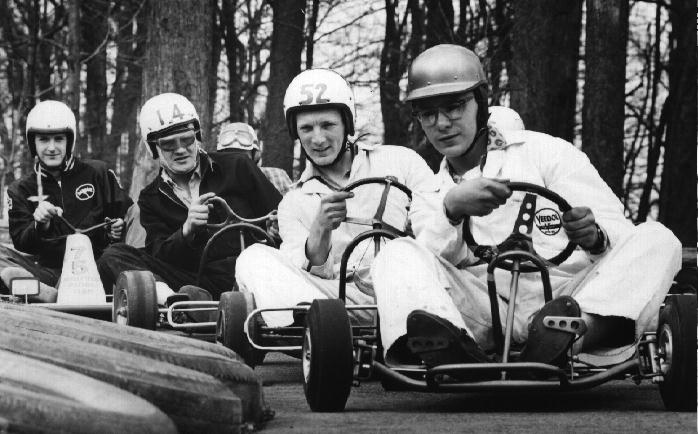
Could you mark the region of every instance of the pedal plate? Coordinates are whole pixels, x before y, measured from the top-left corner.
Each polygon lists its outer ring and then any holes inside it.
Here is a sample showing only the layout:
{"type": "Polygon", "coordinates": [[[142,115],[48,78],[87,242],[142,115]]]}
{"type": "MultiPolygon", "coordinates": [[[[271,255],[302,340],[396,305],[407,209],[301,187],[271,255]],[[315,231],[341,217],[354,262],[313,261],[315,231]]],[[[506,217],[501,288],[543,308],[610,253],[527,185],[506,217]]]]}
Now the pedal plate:
{"type": "Polygon", "coordinates": [[[543,322],[543,323],[546,328],[558,330],[578,335],[583,335],[587,329],[586,325],[583,319],[579,317],[555,316],[545,316],[543,322]]]}

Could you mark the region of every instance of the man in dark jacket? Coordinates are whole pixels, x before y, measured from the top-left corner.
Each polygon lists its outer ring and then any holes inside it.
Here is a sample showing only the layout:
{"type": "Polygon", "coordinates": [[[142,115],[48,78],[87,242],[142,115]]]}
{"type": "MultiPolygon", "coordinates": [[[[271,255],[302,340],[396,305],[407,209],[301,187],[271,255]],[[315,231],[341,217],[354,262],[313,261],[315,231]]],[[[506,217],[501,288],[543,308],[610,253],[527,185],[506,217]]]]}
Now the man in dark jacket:
{"type": "MultiPolygon", "coordinates": [[[[143,138],[152,156],[160,160],[161,169],[158,177],[141,191],[139,200],[140,220],[146,232],[145,252],[122,244],[113,246],[105,252],[106,259],[113,255],[118,261],[99,261],[100,272],[111,275],[110,283],[115,282],[119,272],[131,269],[148,269],[156,275],[156,280],[164,282],[173,290],[196,283],[202,253],[205,245],[213,233],[205,224],[221,222],[226,216],[221,208],[210,201],[214,197],[220,197],[242,218],[260,217],[276,209],[281,196],[255,164],[246,157],[230,153],[207,153],[202,150],[199,119],[193,104],[180,94],[166,93],[153,97],[144,104],[140,114],[140,125],[143,138]]],[[[221,292],[231,290],[235,282],[235,262],[240,250],[238,233],[226,234],[210,248],[206,268],[202,273],[200,285],[218,299],[221,292]]]]}
{"type": "Polygon", "coordinates": [[[3,247],[0,252],[0,274],[5,282],[14,277],[38,277],[42,284],[38,301],[55,301],[56,293],[55,287],[60,276],[66,243],[64,236],[74,232],[63,220],[78,228],[86,228],[103,222],[108,217],[116,220],[109,230],[98,230],[88,233],[96,259],[111,242],[121,240],[124,223],[122,218],[132,201],[121,188],[113,172],[101,161],[76,159],[74,155],[76,132],[76,122],[74,114],[64,103],[56,101],[44,101],[37,104],[28,114],[26,126],[26,136],[31,155],[37,159],[33,172],[12,183],[8,189],[9,228],[14,247],[18,250],[33,256],[22,255],[11,249],[3,247]]]}

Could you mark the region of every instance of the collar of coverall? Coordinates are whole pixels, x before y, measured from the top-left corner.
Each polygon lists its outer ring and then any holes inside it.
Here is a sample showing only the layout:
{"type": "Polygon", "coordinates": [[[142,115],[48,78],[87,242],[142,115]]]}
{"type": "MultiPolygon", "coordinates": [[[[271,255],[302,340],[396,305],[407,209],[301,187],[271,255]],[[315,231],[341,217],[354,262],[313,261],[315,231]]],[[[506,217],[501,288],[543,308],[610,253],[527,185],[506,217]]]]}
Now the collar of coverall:
{"type": "MultiPolygon", "coordinates": [[[[503,133],[492,124],[488,124],[487,141],[486,153],[481,156],[479,167],[480,171],[482,172],[487,161],[488,155],[491,152],[503,150],[513,145],[519,144],[521,142],[513,142],[507,141],[503,133]]],[[[462,176],[456,174],[452,169],[446,158],[444,158],[441,163],[440,170],[447,170],[453,179],[454,183],[458,184],[462,180],[462,176]]]]}
{"type": "MultiPolygon", "coordinates": [[[[303,172],[300,176],[298,181],[292,185],[292,188],[299,188],[305,193],[326,193],[328,188],[331,190],[338,190],[337,186],[331,184],[323,178],[321,174],[314,165],[308,164],[303,172]],[[315,180],[319,182],[308,182],[315,180]]],[[[350,174],[356,163],[361,164],[357,158],[360,154],[367,158],[369,153],[377,148],[381,144],[373,144],[355,143],[357,151],[354,158],[352,165],[347,174],[350,174]]]]}

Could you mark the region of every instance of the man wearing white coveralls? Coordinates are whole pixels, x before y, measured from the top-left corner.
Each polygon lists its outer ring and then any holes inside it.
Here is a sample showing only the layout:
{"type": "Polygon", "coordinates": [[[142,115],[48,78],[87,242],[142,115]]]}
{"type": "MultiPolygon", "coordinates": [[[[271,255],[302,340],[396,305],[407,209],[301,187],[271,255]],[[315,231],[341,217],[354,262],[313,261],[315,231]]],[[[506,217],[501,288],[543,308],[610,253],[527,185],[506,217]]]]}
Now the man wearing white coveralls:
{"type": "MultiPolygon", "coordinates": [[[[417,239],[401,238],[388,243],[374,260],[372,273],[380,317],[383,347],[398,352],[406,347],[429,366],[447,363],[486,361],[485,353],[494,347],[490,306],[486,282],[486,264],[473,265],[478,261],[463,240],[463,218],[469,214],[473,239],[481,245],[495,245],[511,234],[524,193],[511,191],[502,180],[529,182],[548,188],[567,200],[573,209],[563,214],[554,204],[539,196],[535,210],[558,217],[563,230],[554,231],[535,223],[532,234],[534,245],[539,255],[549,258],[560,252],[570,239],[579,246],[567,261],[549,269],[554,301],[545,305],[539,273],[521,273],[513,336],[514,342],[523,345],[521,360],[548,363],[558,361],[572,342],[573,334],[540,328],[529,334],[529,325],[542,318],[540,310],[548,315],[581,316],[589,329],[573,347],[573,352],[593,352],[606,356],[617,354],[645,330],[655,329],[659,308],[681,263],[681,245],[674,235],[660,223],[646,223],[636,226],[624,218],[623,207],[584,154],[564,140],[532,131],[499,130],[486,124],[487,86],[479,60],[473,52],[455,45],[439,45],[417,56],[410,68],[407,97],[430,142],[445,157],[438,175],[441,184],[436,194],[414,195],[411,220],[417,239]],[[449,338],[450,346],[439,351],[425,352],[409,343],[431,334],[449,338]],[[549,340],[561,345],[558,352],[550,350],[549,340]]],[[[501,320],[505,320],[511,272],[496,269],[495,277],[501,320]]]]}
{"type": "MultiPolygon", "coordinates": [[[[282,242],[279,251],[257,243],[246,249],[237,260],[236,277],[240,290],[253,294],[258,308],[290,307],[319,298],[337,297],[340,260],[347,244],[358,235],[372,227],[344,222],[345,217],[372,218],[376,212],[384,186],[380,184],[362,186],[349,193],[338,191],[348,184],[364,178],[393,176],[414,193],[429,189],[435,193],[435,177],[422,158],[413,151],[405,147],[355,145],[347,139],[354,133],[355,105],[352,90],[338,73],[326,69],[311,69],[296,76],[287,89],[284,101],[284,109],[291,137],[299,140],[309,163],[299,180],[284,197],[278,207],[278,222],[282,242]]],[[[354,250],[347,268],[354,275],[347,285],[347,304],[366,304],[374,302],[369,270],[374,248],[367,239],[354,250]]],[[[390,225],[401,230],[406,226],[408,197],[395,187],[390,189],[384,219],[390,225]]],[[[286,326],[293,322],[291,311],[262,313],[264,320],[270,326],[286,326]]],[[[352,317],[367,318],[372,315],[366,311],[353,311],[352,317]]]]}

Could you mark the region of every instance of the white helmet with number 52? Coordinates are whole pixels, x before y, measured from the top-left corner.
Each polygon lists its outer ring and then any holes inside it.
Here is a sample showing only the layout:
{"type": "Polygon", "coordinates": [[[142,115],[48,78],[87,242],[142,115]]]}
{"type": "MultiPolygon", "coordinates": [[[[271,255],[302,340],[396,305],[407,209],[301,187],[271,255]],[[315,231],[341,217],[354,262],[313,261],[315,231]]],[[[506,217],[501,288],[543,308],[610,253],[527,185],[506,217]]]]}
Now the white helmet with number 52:
{"type": "Polygon", "coordinates": [[[191,128],[195,131],[197,140],[201,143],[200,121],[194,105],[184,96],[174,93],[164,93],[155,96],[146,101],[140,111],[139,122],[142,137],[153,157],[158,159],[158,154],[156,146],[158,139],[191,128]]]}
{"type": "Polygon", "coordinates": [[[351,88],[343,77],[330,69],[318,68],[304,71],[295,77],[287,88],[284,99],[284,112],[290,135],[294,139],[298,138],[296,127],[296,113],[305,109],[330,108],[334,107],[339,109],[345,124],[346,134],[350,136],[354,134],[354,128],[356,116],[355,101],[351,88]]]}

